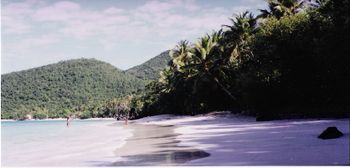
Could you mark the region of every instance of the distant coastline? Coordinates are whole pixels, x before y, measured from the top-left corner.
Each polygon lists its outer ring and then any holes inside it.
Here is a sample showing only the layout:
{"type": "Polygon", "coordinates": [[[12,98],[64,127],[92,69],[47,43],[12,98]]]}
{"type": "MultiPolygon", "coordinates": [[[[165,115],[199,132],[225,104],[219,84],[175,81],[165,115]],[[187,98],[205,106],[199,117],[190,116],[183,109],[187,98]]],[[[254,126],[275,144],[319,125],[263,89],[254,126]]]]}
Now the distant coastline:
{"type": "MultiPolygon", "coordinates": [[[[1,119],[1,121],[64,121],[68,119],[64,118],[49,118],[47,119],[29,119],[23,120],[7,119],[1,119]]],[[[85,119],[75,118],[72,120],[90,120],[97,121],[102,120],[100,121],[104,120],[102,121],[117,120],[114,118],[89,118],[85,119]]]]}

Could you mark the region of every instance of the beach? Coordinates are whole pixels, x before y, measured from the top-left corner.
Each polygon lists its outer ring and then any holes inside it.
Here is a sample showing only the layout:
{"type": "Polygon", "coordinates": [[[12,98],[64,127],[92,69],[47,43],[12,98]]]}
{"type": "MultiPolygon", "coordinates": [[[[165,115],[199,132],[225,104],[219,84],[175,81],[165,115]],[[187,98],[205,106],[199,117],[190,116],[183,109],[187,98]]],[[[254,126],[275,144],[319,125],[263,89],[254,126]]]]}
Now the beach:
{"type": "Polygon", "coordinates": [[[140,119],[137,123],[147,125],[177,125],[173,132],[179,135],[175,139],[179,141],[178,146],[187,146],[207,152],[210,156],[192,160],[181,164],[187,166],[214,166],[218,165],[222,166],[255,165],[350,165],[349,154],[350,149],[349,144],[349,119],[304,119],[282,120],[258,122],[252,117],[233,115],[227,112],[223,112],[200,116],[182,116],[162,115],[140,119]],[[337,139],[322,140],[316,137],[329,126],[335,126],[345,134],[337,139]]]}
{"type": "MultiPolygon", "coordinates": [[[[66,128],[63,121],[29,121],[30,124],[48,124],[37,128],[33,132],[42,131],[43,135],[35,137],[31,136],[31,130],[22,131],[22,135],[17,135],[11,142],[2,122],[2,166],[216,166],[259,165],[349,165],[349,119],[302,119],[256,122],[255,118],[230,114],[226,112],[218,112],[205,115],[190,116],[159,115],[131,121],[126,125],[121,121],[73,120],[70,127],[66,128]],[[316,138],[320,133],[329,126],[335,126],[345,134],[337,139],[323,140],[316,138]]],[[[23,125],[28,124],[24,121],[18,123],[23,125]]],[[[12,124],[17,122],[8,122],[12,124]]]]}
{"type": "Polygon", "coordinates": [[[173,166],[180,165],[188,161],[197,159],[209,156],[209,154],[201,150],[190,147],[192,146],[187,146],[179,145],[180,141],[176,139],[180,134],[174,132],[176,127],[172,125],[148,125],[140,124],[133,122],[127,126],[133,130],[133,136],[127,139],[126,144],[122,147],[115,150],[115,154],[121,158],[121,161],[116,162],[111,165],[114,166],[155,166],[153,165],[162,166],[173,166]]]}

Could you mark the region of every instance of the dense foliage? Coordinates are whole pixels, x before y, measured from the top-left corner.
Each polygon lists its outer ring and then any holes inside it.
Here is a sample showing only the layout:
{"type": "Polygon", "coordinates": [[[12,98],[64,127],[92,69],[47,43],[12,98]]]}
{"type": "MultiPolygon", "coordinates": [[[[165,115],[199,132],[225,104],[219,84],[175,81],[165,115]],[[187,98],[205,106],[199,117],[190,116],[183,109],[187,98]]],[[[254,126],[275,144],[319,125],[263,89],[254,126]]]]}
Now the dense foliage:
{"type": "Polygon", "coordinates": [[[82,118],[108,116],[113,115],[113,110],[118,103],[120,106],[122,97],[142,90],[144,86],[144,81],[139,79],[120,70],[107,63],[91,59],[75,59],[28,70],[6,74],[2,75],[1,98],[1,106],[2,118],[22,118],[24,115],[29,114],[36,118],[57,117],[63,117],[72,114],[77,115],[82,118]]]}
{"type": "Polygon", "coordinates": [[[159,74],[161,70],[163,70],[171,59],[171,58],[169,55],[169,51],[164,51],[166,52],[163,52],[157,56],[149,60],[142,64],[131,68],[125,71],[128,73],[137,77],[141,79],[148,80],[155,80],[159,78],[160,77],[159,74]]]}
{"type": "Polygon", "coordinates": [[[189,114],[195,114],[215,110],[229,110],[258,116],[259,120],[272,119],[282,117],[291,117],[295,115],[299,117],[324,117],[349,115],[350,106],[349,102],[350,98],[350,71],[349,67],[350,55],[348,44],[350,40],[349,29],[350,18],[349,13],[349,0],[320,0],[312,1],[290,0],[268,0],[269,8],[261,10],[261,14],[257,18],[247,11],[231,19],[233,25],[225,25],[222,30],[206,35],[193,44],[186,41],[181,41],[176,48],[172,50],[170,54],[172,58],[167,68],[161,72],[161,77],[148,85],[143,96],[136,98],[135,102],[140,102],[143,116],[164,113],[189,114]]]}

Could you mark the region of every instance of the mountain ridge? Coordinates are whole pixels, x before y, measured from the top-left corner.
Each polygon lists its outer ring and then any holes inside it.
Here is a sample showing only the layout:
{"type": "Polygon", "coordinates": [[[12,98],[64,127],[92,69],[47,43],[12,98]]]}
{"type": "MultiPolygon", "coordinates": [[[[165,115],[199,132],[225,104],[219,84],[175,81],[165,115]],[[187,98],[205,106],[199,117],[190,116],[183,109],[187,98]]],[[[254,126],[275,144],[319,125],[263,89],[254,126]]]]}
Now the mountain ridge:
{"type": "Polygon", "coordinates": [[[1,106],[2,112],[7,113],[18,110],[23,111],[29,111],[38,107],[53,112],[57,112],[63,109],[72,109],[83,105],[94,104],[98,104],[98,102],[104,101],[124,96],[143,89],[145,82],[119,69],[108,63],[94,59],[79,58],[81,59],[75,59],[63,61],[56,63],[20,71],[0,75],[2,79],[1,96],[1,106]]]}
{"type": "Polygon", "coordinates": [[[170,50],[167,50],[141,64],[130,68],[124,71],[135,76],[141,79],[148,80],[155,80],[159,78],[159,72],[165,68],[168,63],[171,59],[170,55],[169,54],[170,50]]]}

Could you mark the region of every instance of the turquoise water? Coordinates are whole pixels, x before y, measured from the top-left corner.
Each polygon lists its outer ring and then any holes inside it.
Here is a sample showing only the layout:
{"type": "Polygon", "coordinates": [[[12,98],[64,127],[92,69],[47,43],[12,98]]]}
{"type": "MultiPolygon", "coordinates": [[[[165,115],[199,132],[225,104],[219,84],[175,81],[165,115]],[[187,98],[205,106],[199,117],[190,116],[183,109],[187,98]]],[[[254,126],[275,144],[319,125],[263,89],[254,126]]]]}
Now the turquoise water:
{"type": "Polygon", "coordinates": [[[66,125],[66,121],[43,121],[1,121],[1,149],[2,155],[1,157],[3,166],[63,166],[67,165],[72,166],[92,166],[96,164],[100,165],[107,164],[116,160],[113,151],[123,145],[124,141],[130,134],[127,130],[121,126],[117,126],[114,121],[73,120],[68,128],[66,125]]]}

